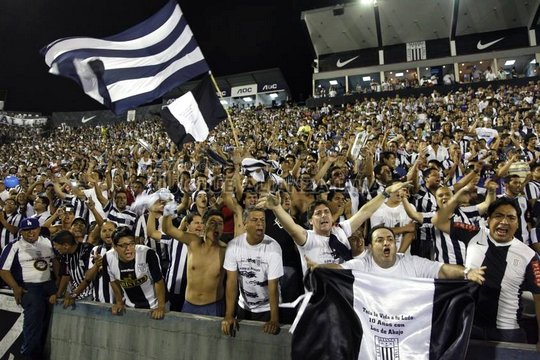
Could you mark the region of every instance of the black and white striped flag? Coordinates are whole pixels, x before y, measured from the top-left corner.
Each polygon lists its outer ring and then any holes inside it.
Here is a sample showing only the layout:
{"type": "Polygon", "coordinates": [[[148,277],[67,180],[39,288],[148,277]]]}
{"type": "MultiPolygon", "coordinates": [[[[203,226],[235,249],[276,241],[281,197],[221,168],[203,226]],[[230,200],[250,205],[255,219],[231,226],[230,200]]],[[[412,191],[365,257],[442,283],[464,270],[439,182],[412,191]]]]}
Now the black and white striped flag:
{"type": "Polygon", "coordinates": [[[208,66],[179,6],[175,0],[171,0],[158,12],[143,22],[119,34],[103,39],[83,37],[72,37],[57,40],[42,49],[46,64],[51,68],[48,72],[73,79],[81,86],[86,94],[108,107],[117,114],[123,113],[140,105],[155,100],[181,84],[209,70],[208,66]]]}
{"type": "Polygon", "coordinates": [[[474,314],[474,294],[476,286],[464,281],[457,281],[403,278],[398,279],[379,276],[348,270],[317,269],[307,275],[306,281],[313,290],[312,298],[300,317],[294,329],[292,341],[292,359],[373,359],[382,360],[401,359],[452,360],[465,358],[474,314]]]}

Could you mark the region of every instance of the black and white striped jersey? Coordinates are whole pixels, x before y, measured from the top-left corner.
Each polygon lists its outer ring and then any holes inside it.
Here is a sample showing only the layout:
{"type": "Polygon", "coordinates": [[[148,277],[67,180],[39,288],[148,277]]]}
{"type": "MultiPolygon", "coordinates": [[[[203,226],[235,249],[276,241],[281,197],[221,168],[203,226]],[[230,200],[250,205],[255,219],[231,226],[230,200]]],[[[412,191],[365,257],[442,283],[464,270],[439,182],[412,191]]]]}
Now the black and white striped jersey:
{"type": "Polygon", "coordinates": [[[162,245],[166,245],[168,249],[168,256],[170,260],[169,266],[167,270],[165,278],[167,291],[171,294],[180,295],[184,298],[187,285],[187,267],[188,249],[187,245],[163,234],[160,243],[162,245]]]}
{"type": "MultiPolygon", "coordinates": [[[[93,280],[93,300],[99,302],[112,304],[114,301],[113,291],[110,285],[110,281],[105,281],[109,278],[103,276],[103,268],[98,273],[97,277],[93,280]]],[[[96,246],[92,249],[91,255],[89,261],[89,269],[95,265],[94,256],[97,255],[104,257],[107,251],[108,251],[112,248],[104,244],[96,246]]]]}
{"type": "Polygon", "coordinates": [[[519,329],[518,321],[520,317],[520,299],[522,290],[527,290],[535,294],[540,294],[540,258],[536,252],[515,238],[508,243],[499,243],[490,238],[488,229],[461,223],[453,223],[451,227],[451,237],[468,243],[468,250],[466,266],[473,268],[484,266],[488,267],[484,276],[486,281],[479,289],[479,295],[475,313],[475,325],[488,328],[507,329],[519,329]]]}
{"type": "MultiPolygon", "coordinates": [[[[17,237],[17,234],[13,234],[5,227],[0,223],[0,251],[6,247],[8,243],[15,241],[17,237]]],[[[8,223],[18,228],[21,220],[22,216],[16,212],[10,214],[5,214],[5,218],[8,223]]]]}
{"type": "Polygon", "coordinates": [[[119,259],[118,254],[114,249],[108,251],[103,260],[103,273],[106,281],[117,281],[123,291],[125,305],[129,307],[153,309],[158,307],[158,302],[154,287],[155,283],[163,279],[158,258],[155,251],[144,245],[135,245],[135,259],[128,262],[124,262],[119,259]]]}
{"type": "Polygon", "coordinates": [[[112,201],[108,201],[103,209],[106,215],[108,220],[114,222],[119,226],[126,226],[132,229],[136,223],[137,219],[136,213],[130,210],[126,210],[120,211],[114,206],[112,201]]]}
{"type": "MultiPolygon", "coordinates": [[[[85,243],[79,243],[74,253],[70,254],[62,254],[60,258],[60,276],[70,276],[70,286],[72,290],[76,289],[84,280],[85,273],[89,268],[89,260],[92,249],[92,245],[85,243]]],[[[84,298],[92,294],[93,290],[93,285],[89,284],[79,296],[78,298],[84,298]]]]}
{"type": "MultiPolygon", "coordinates": [[[[441,231],[433,226],[434,254],[434,260],[442,263],[463,265],[466,261],[466,245],[464,242],[452,237],[448,234],[441,231]]],[[[455,211],[452,217],[452,221],[477,226],[480,224],[481,217],[477,206],[467,206],[465,207],[458,207],[455,211]]]]}
{"type": "Polygon", "coordinates": [[[74,209],[74,213],[75,217],[81,217],[87,221],[88,221],[89,211],[89,210],[85,202],[77,197],[72,195],[67,195],[66,197],[65,195],[63,202],[67,204],[71,204],[71,205],[74,209]]]}
{"type": "MultiPolygon", "coordinates": [[[[148,236],[147,228],[148,216],[149,216],[147,212],[138,218],[134,231],[136,238],[142,238],[143,244],[153,249],[156,253],[160,261],[160,264],[162,268],[163,274],[165,276],[167,272],[170,265],[170,257],[169,255],[170,251],[169,246],[167,242],[162,242],[156,241],[148,236]]],[[[156,227],[157,230],[160,230],[160,219],[155,219],[156,227]]]]}

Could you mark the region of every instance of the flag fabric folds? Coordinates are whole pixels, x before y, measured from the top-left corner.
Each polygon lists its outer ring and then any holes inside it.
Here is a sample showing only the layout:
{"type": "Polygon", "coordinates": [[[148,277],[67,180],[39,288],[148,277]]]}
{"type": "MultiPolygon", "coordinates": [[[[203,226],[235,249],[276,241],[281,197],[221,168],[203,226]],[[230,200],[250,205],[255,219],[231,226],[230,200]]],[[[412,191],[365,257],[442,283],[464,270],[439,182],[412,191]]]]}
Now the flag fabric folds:
{"type": "Polygon", "coordinates": [[[314,293],[309,304],[300,316],[292,337],[292,359],[333,359],[375,359],[380,360],[403,359],[453,359],[465,359],[474,315],[474,298],[477,286],[464,281],[453,281],[404,278],[400,279],[388,278],[347,270],[317,269],[307,275],[306,281],[314,293]]]}
{"type": "Polygon", "coordinates": [[[60,39],[48,45],[41,51],[45,58],[45,62],[50,68],[49,72],[71,78],[81,86],[86,94],[108,107],[116,114],[120,114],[139,105],[153,101],[179,85],[209,70],[208,66],[176,1],[171,0],[159,11],[143,22],[119,34],[103,39],[83,37],[73,37],[60,39]]]}
{"type": "Polygon", "coordinates": [[[167,133],[173,142],[179,147],[185,142],[196,140],[197,141],[204,141],[208,137],[209,131],[219,124],[227,115],[217,96],[215,88],[213,87],[210,75],[206,75],[194,89],[174,101],[163,109],[161,116],[163,125],[167,133]]]}

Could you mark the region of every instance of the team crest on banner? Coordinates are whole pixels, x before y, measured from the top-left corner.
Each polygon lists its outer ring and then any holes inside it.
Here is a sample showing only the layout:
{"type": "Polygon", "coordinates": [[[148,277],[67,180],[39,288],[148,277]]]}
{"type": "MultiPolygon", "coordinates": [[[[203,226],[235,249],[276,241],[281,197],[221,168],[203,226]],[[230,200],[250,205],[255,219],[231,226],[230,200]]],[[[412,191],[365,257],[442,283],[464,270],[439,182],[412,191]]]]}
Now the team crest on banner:
{"type": "Polygon", "coordinates": [[[376,354],[376,360],[400,360],[399,353],[399,338],[386,338],[375,336],[376,354]]]}

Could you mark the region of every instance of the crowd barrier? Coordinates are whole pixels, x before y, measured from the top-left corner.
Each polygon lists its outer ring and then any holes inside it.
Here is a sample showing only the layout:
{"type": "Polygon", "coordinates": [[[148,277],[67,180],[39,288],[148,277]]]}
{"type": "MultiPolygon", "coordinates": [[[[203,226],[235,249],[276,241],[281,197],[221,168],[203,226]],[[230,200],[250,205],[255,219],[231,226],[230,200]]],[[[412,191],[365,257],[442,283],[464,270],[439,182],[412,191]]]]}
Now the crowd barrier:
{"type": "MultiPolygon", "coordinates": [[[[220,329],[221,318],[169,312],[163,320],[152,320],[147,310],[129,309],[123,316],[113,316],[110,312],[110,306],[91,302],[78,302],[74,308],[63,309],[60,305],[54,307],[46,347],[46,352],[51,360],[85,359],[98,360],[165,360],[174,359],[265,360],[290,359],[291,337],[288,326],[283,326],[280,333],[275,336],[262,333],[262,322],[242,321],[235,338],[228,337],[221,334],[220,329]]],[[[17,359],[14,355],[20,346],[22,322],[21,308],[15,305],[12,297],[0,295],[0,336],[0,360],[17,359]]],[[[467,360],[490,359],[488,360],[526,360],[539,358],[534,345],[488,342],[471,340],[467,360]]]]}

